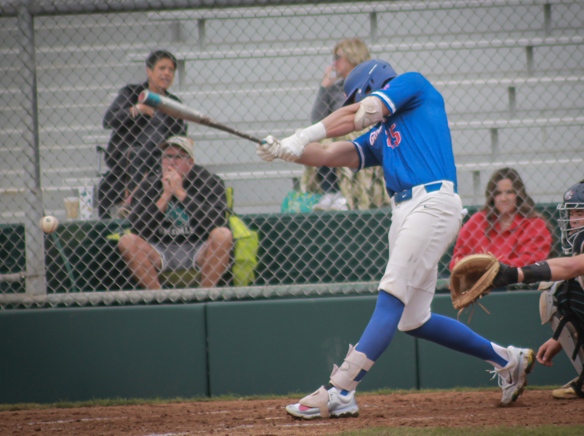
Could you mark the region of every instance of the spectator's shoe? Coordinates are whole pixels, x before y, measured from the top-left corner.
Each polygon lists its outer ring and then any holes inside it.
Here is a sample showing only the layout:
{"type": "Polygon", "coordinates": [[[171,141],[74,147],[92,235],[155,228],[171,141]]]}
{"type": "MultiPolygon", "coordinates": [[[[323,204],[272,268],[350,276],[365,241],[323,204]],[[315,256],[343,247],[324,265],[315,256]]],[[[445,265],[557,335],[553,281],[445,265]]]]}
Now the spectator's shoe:
{"type": "Polygon", "coordinates": [[[533,350],[529,349],[523,349],[510,346],[507,349],[509,357],[509,361],[505,367],[500,369],[496,369],[490,372],[498,376],[499,385],[502,389],[502,396],[501,405],[506,406],[518,399],[527,384],[527,376],[533,368],[535,361],[535,354],[533,350]]]}
{"type": "Polygon", "coordinates": [[[337,211],[343,211],[348,210],[347,200],[344,197],[339,191],[335,193],[327,193],[322,196],[317,204],[312,207],[313,211],[326,211],[330,210],[337,211]]]}
{"type": "Polygon", "coordinates": [[[576,378],[565,385],[561,388],[554,390],[553,389],[552,396],[556,399],[575,399],[582,398],[577,395],[575,389],[570,385],[578,379],[576,378]]]}
{"type": "Polygon", "coordinates": [[[294,417],[307,420],[321,418],[333,418],[356,417],[359,415],[359,409],[355,399],[355,390],[343,396],[338,389],[333,387],[327,391],[323,386],[312,394],[301,399],[298,403],[286,406],[286,412],[294,417]]]}

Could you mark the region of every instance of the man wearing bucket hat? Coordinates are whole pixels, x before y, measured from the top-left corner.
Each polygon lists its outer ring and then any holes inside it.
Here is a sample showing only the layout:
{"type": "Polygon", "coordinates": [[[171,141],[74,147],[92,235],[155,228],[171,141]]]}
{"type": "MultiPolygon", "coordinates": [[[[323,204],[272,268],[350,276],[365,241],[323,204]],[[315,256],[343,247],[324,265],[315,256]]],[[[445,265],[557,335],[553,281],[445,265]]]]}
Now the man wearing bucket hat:
{"type": "Polygon", "coordinates": [[[162,173],[149,176],[142,182],[134,195],[129,219],[132,225],[133,233],[122,235],[118,247],[132,274],[140,286],[146,289],[160,289],[159,272],[196,269],[201,272],[200,287],[215,287],[229,264],[233,238],[226,219],[227,206],[224,181],[220,178],[194,162],[194,140],[183,136],[173,136],[159,144],[162,154],[162,173]]]}

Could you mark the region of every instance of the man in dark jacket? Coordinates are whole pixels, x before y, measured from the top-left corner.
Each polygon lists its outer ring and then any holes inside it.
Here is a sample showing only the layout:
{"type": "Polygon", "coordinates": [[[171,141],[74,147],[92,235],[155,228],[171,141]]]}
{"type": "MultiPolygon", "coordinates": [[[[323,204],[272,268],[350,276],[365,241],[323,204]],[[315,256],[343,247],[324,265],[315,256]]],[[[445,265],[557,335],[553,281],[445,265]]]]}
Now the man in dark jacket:
{"type": "Polygon", "coordinates": [[[159,147],[162,151],[162,174],[149,176],[143,180],[133,196],[129,218],[134,232],[121,237],[118,247],[134,277],[143,288],[150,289],[160,289],[159,272],[189,269],[196,269],[201,271],[200,287],[214,287],[228,267],[233,238],[226,219],[227,208],[224,182],[219,178],[194,162],[194,142],[188,137],[174,136],[161,143],[159,147]]]}
{"type": "Polygon", "coordinates": [[[141,84],[130,84],[122,88],[104,116],[103,125],[104,129],[113,129],[106,151],[105,161],[110,170],[101,182],[98,190],[99,216],[103,218],[111,218],[117,215],[113,207],[128,206],[131,194],[144,175],[151,171],[156,171],[159,164],[160,152],[156,145],[172,135],[186,135],[187,127],[184,121],[156,111],[151,107],[138,102],[138,97],[144,89],[180,101],[179,98],[169,93],[168,88],[173,84],[177,63],[176,58],[166,50],[158,50],[151,53],[146,60],[147,81],[141,84]]]}

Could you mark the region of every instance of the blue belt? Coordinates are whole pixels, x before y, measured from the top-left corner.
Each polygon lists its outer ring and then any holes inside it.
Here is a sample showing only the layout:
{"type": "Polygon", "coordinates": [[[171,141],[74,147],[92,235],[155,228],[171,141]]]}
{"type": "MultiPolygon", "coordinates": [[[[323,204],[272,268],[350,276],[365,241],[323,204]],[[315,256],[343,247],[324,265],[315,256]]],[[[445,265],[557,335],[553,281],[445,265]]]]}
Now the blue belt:
{"type": "MultiPolygon", "coordinates": [[[[392,198],[396,204],[406,201],[411,199],[413,195],[413,188],[408,188],[408,189],[395,193],[392,198]]],[[[436,183],[431,183],[423,185],[425,190],[427,193],[432,192],[439,191],[442,186],[442,182],[434,182],[436,183]]],[[[457,192],[456,186],[453,192],[457,192]]]]}

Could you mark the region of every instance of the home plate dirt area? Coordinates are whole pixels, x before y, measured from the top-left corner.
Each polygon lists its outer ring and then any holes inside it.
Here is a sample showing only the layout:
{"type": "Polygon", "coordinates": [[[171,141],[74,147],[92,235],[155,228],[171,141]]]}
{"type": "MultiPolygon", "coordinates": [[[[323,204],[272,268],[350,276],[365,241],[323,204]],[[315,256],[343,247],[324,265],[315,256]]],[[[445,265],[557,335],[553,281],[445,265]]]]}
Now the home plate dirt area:
{"type": "Polygon", "coordinates": [[[0,435],[7,435],[167,435],[333,435],[352,430],[380,427],[438,427],[447,428],[460,427],[515,426],[536,427],[540,425],[569,425],[584,424],[584,400],[553,400],[550,390],[535,390],[527,389],[517,402],[506,408],[498,407],[500,392],[495,390],[465,392],[443,391],[426,393],[356,394],[361,416],[354,418],[317,420],[307,421],[294,419],[286,414],[283,407],[298,400],[296,396],[288,399],[181,402],[124,406],[34,409],[0,412],[0,435]]]}

